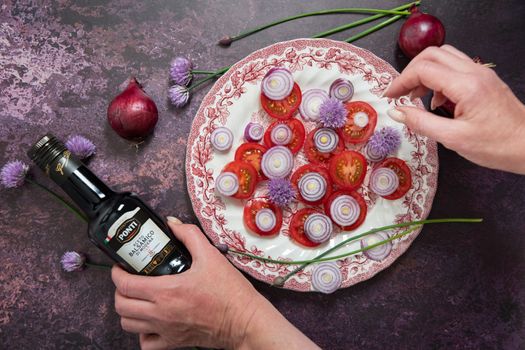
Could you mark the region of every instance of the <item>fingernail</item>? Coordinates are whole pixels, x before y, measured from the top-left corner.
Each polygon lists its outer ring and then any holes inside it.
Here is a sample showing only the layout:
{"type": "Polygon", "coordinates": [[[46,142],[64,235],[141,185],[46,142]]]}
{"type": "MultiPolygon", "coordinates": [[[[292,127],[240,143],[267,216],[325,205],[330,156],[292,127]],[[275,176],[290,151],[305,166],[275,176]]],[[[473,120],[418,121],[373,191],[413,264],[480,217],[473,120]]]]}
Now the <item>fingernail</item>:
{"type": "Polygon", "coordinates": [[[182,224],[182,220],[181,222],[178,218],[171,216],[167,216],[167,218],[166,218],[168,222],[170,222],[174,224],[182,224]]]}
{"type": "Polygon", "coordinates": [[[385,97],[385,95],[392,83],[392,81],[390,81],[390,82],[387,86],[383,91],[379,97],[380,98],[381,98],[385,97]]]}
{"type": "Polygon", "coordinates": [[[408,95],[409,100],[412,101],[414,98],[414,91],[410,91],[408,95]]]}
{"type": "Polygon", "coordinates": [[[401,123],[404,123],[406,116],[403,112],[395,108],[391,108],[387,110],[387,112],[388,116],[394,120],[401,123]]]}
{"type": "Polygon", "coordinates": [[[433,111],[437,108],[435,100],[435,96],[434,95],[431,99],[430,105],[430,109],[433,111]]]}

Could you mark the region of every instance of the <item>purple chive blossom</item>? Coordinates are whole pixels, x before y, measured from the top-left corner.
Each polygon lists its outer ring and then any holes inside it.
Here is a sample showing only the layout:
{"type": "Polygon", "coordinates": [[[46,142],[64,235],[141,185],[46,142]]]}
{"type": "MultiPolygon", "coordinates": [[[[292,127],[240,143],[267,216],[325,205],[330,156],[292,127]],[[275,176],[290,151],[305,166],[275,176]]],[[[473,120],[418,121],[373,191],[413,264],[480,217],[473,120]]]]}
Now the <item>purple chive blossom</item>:
{"type": "Polygon", "coordinates": [[[171,62],[170,71],[170,77],[177,85],[187,86],[190,82],[192,78],[192,73],[191,71],[192,67],[192,63],[187,59],[183,57],[177,57],[171,62]]]}
{"type": "Polygon", "coordinates": [[[65,145],[68,149],[73,154],[81,159],[85,159],[96,153],[96,147],[93,142],[86,138],[82,136],[78,135],[74,135],[69,137],[65,145]]]}
{"type": "Polygon", "coordinates": [[[348,112],[344,106],[342,101],[334,98],[330,98],[322,103],[319,109],[320,121],[323,126],[329,128],[340,128],[344,126],[346,122],[348,112]]]}
{"type": "Polygon", "coordinates": [[[290,181],[286,179],[271,179],[268,184],[269,194],[269,200],[279,206],[285,206],[287,205],[296,198],[296,193],[290,181]]]}
{"type": "Polygon", "coordinates": [[[178,85],[173,85],[169,90],[169,98],[171,102],[174,106],[179,108],[182,107],[187,104],[187,103],[189,99],[189,93],[188,89],[184,86],[178,85]]]}
{"type": "Polygon", "coordinates": [[[24,182],[27,173],[29,169],[29,166],[21,161],[17,160],[13,160],[15,161],[11,161],[4,165],[0,172],[1,184],[7,188],[13,188],[20,187],[24,182]]]}
{"type": "Polygon", "coordinates": [[[383,128],[375,132],[371,137],[368,142],[368,146],[372,153],[376,154],[381,157],[385,157],[389,154],[394,153],[399,147],[401,143],[401,136],[399,131],[394,128],[390,127],[383,127],[383,128]]]}
{"type": "Polygon", "coordinates": [[[82,270],[85,266],[86,262],[86,258],[84,254],[73,251],[69,251],[64,253],[60,261],[63,269],[67,272],[71,272],[78,271],[82,270]]]}

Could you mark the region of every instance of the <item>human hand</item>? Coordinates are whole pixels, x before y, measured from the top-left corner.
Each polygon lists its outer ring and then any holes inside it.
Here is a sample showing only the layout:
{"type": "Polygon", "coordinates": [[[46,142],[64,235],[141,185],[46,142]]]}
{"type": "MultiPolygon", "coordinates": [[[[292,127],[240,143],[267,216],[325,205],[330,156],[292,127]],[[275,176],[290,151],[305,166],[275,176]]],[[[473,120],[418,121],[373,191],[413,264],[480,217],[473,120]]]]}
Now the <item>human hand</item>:
{"type": "Polygon", "coordinates": [[[389,116],[396,121],[404,123],[412,130],[435,140],[473,162],[487,167],[525,174],[525,107],[493,70],[474,62],[465,54],[449,45],[438,47],[431,47],[426,49],[412,60],[399,77],[395,79],[384,94],[384,96],[394,98],[410,93],[411,97],[421,97],[431,90],[435,91],[431,104],[432,110],[443,104],[447,98],[456,104],[454,119],[444,118],[415,107],[397,107],[388,111],[389,116]]]}
{"type": "Polygon", "coordinates": [[[129,332],[140,334],[140,344],[142,349],[169,349],[185,346],[194,346],[235,349],[239,348],[262,349],[280,348],[289,343],[303,346],[316,347],[294,327],[265,299],[260,295],[238,270],[234,268],[218,250],[209,243],[197,226],[183,224],[177,219],[169,217],[168,224],[177,238],[188,248],[193,260],[191,268],[181,274],[155,277],[131,275],[116,265],[112,270],[112,279],[116,286],[115,299],[115,309],[121,317],[122,328],[129,332]]]}

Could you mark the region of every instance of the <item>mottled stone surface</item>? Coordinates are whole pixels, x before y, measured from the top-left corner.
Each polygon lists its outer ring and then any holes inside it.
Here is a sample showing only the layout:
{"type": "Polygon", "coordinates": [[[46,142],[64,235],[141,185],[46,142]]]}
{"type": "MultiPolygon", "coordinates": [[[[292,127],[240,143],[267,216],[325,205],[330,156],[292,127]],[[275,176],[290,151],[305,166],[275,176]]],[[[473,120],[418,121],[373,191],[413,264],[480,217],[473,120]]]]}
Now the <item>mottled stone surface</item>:
{"type": "MultiPolygon", "coordinates": [[[[309,36],[360,16],[337,15],[305,19],[268,30],[224,49],[214,45],[217,38],[283,16],[314,9],[359,6],[388,8],[400,5],[402,1],[224,1],[6,1],[0,6],[0,162],[25,157],[25,150],[44,132],[51,131],[63,139],[74,132],[84,134],[98,145],[98,154],[90,161],[90,167],[113,187],[136,191],[162,215],[174,214],[187,222],[195,222],[184,184],[184,150],[190,123],[207,88],[195,93],[189,106],[178,111],[167,103],[167,71],[170,60],[177,55],[188,56],[199,69],[218,68],[232,63],[259,48],[281,40],[309,36]],[[160,118],[154,137],[137,150],[110,131],[105,120],[107,104],[130,75],[135,75],[159,106],[160,118]]],[[[470,216],[486,218],[482,225],[447,225],[426,227],[410,249],[394,265],[371,280],[330,295],[305,294],[275,289],[253,280],[258,290],[272,301],[281,312],[323,348],[342,349],[357,347],[369,349],[436,349],[525,348],[525,177],[480,168],[441,147],[439,186],[430,217],[470,216]]],[[[87,239],[85,226],[46,195],[29,185],[17,190],[0,190],[0,349],[137,349],[138,337],[123,332],[113,308],[114,287],[107,271],[96,270],[67,274],[59,269],[59,256],[68,249],[85,251],[93,261],[110,262],[87,239]]],[[[423,8],[441,18],[447,29],[447,41],[467,52],[497,64],[496,70],[520,98],[525,101],[525,71],[521,62],[525,52],[523,41],[525,7],[523,1],[425,1],[423,8]]],[[[396,48],[395,38],[401,23],[356,42],[401,69],[408,63],[396,48]]],[[[32,172],[37,179],[48,182],[36,168],[32,172]]],[[[335,39],[345,39],[350,33],[334,35],[335,39]]]]}

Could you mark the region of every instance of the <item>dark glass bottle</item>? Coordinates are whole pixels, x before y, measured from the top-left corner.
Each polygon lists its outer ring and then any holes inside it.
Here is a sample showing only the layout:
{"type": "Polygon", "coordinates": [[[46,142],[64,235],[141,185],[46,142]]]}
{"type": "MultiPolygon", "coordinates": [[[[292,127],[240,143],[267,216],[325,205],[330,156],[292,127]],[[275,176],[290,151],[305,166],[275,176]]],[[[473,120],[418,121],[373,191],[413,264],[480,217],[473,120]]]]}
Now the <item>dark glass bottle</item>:
{"type": "Polygon", "coordinates": [[[135,195],[129,192],[116,193],[107,186],[82,163],[71,154],[62,143],[53,136],[48,134],[40,139],[28,152],[28,156],[57,184],[62,188],[83,212],[87,215],[89,223],[88,234],[91,241],[115,261],[125,268],[128,272],[143,275],[163,275],[181,273],[191,266],[191,258],[189,253],[182,243],[176,239],[164,222],[143,202],[135,195]]]}

